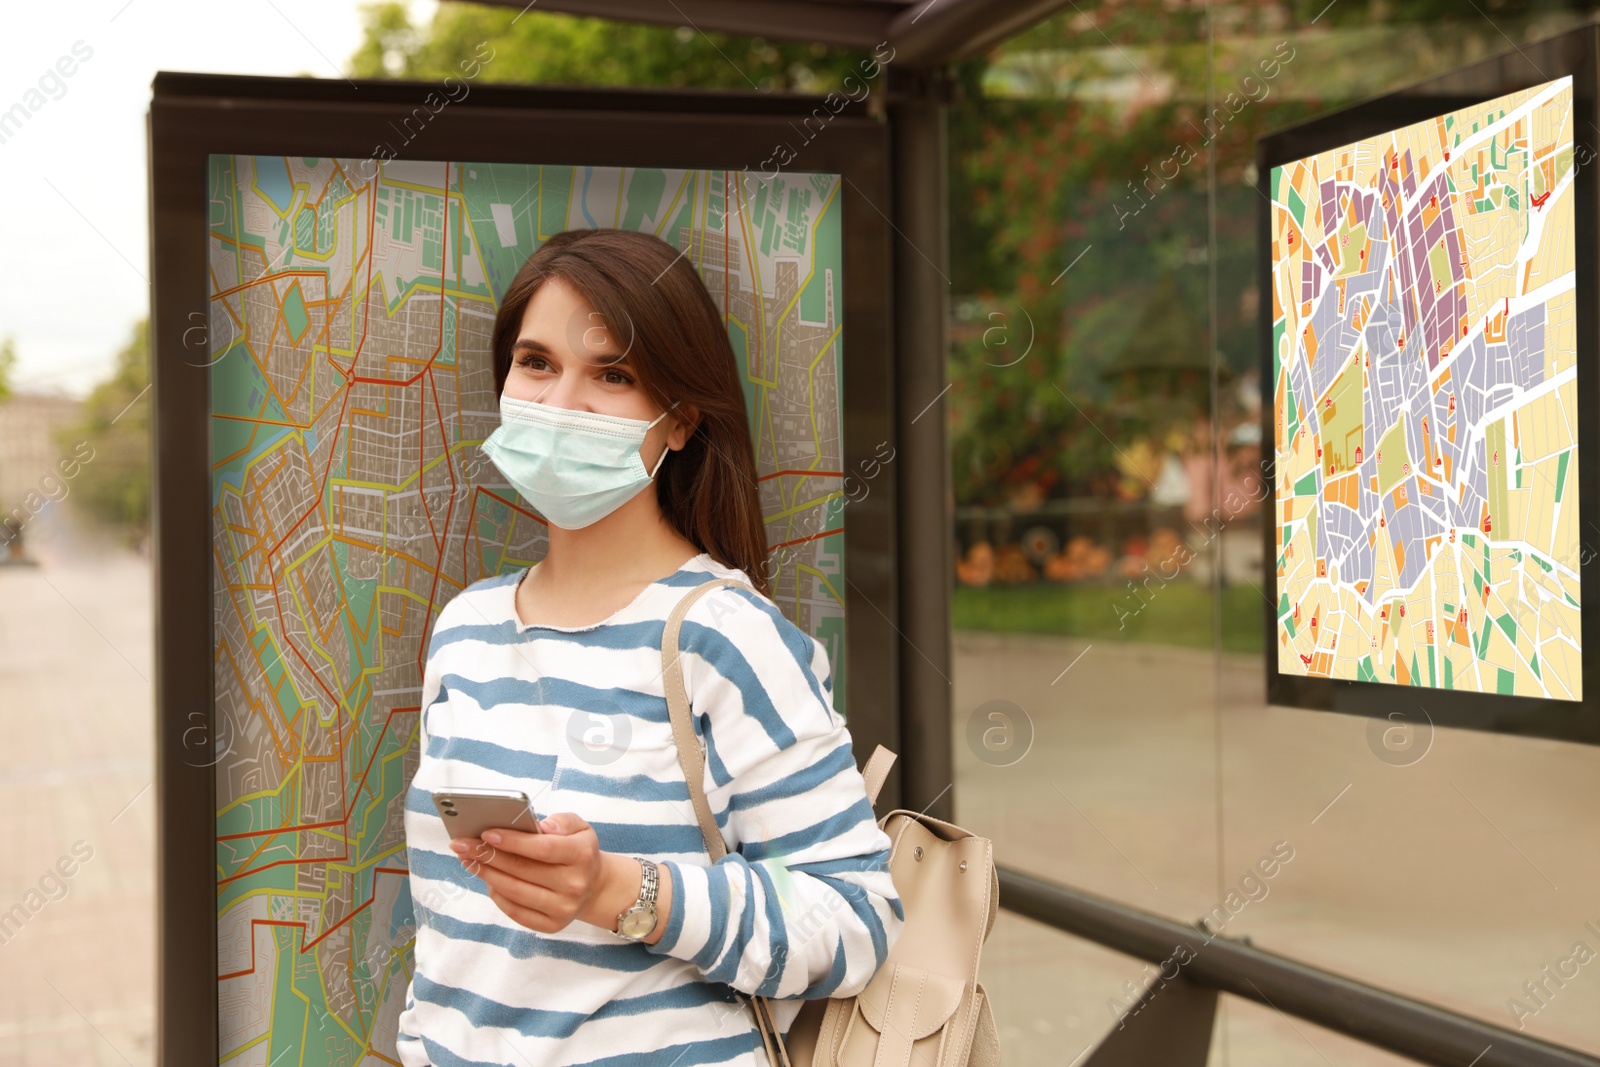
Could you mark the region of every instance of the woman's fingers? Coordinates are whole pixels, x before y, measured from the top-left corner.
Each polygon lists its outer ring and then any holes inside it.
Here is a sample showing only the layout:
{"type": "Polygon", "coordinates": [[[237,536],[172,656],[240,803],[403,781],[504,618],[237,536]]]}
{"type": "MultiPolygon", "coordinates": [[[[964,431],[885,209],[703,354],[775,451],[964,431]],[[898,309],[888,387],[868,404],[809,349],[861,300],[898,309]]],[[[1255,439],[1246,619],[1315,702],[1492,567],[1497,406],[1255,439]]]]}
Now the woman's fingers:
{"type": "Polygon", "coordinates": [[[582,857],[592,847],[588,839],[595,836],[591,826],[575,814],[564,812],[545,817],[544,824],[550,828],[543,832],[500,829],[486,831],[483,839],[487,844],[527,858],[547,863],[571,863],[582,857]]]}
{"type": "Polygon", "coordinates": [[[499,829],[486,831],[483,839],[458,838],[450,844],[468,872],[484,880],[495,905],[521,925],[540,932],[552,933],[561,930],[576,918],[593,887],[589,884],[599,855],[598,839],[591,826],[573,813],[559,813],[545,819],[546,833],[499,829]]]}
{"type": "Polygon", "coordinates": [[[491,899],[515,920],[543,932],[553,932],[566,926],[576,914],[576,902],[564,895],[490,867],[482,867],[478,873],[488,886],[491,899]],[[523,913],[527,913],[541,925],[526,920],[523,913]]]}
{"type": "MultiPolygon", "coordinates": [[[[564,847],[570,847],[570,843],[559,837],[535,832],[504,829],[486,831],[481,840],[491,849],[543,862],[561,862],[560,854],[564,847]]],[[[456,839],[470,841],[474,839],[456,839]]]]}
{"type": "Polygon", "coordinates": [[[557,893],[572,893],[581,891],[579,867],[556,860],[543,860],[522,855],[504,846],[499,847],[466,839],[458,839],[469,843],[465,850],[457,850],[457,854],[469,873],[481,876],[488,870],[499,871],[511,878],[538,886],[557,893]]]}
{"type": "Polygon", "coordinates": [[[510,900],[491,888],[489,894],[491,901],[507,915],[520,925],[541,933],[556,933],[568,924],[559,921],[546,914],[519,904],[510,900]]]}

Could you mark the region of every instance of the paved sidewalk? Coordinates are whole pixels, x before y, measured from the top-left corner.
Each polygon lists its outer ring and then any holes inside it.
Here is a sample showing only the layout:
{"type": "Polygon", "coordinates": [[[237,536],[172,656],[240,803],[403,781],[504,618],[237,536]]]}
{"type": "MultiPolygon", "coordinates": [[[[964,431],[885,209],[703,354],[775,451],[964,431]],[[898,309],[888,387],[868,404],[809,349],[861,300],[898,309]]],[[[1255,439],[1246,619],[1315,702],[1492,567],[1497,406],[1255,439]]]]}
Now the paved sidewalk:
{"type": "Polygon", "coordinates": [[[0,912],[22,904],[25,925],[0,928],[0,1065],[142,1067],[154,1063],[155,925],[151,572],[148,562],[128,551],[89,542],[66,527],[58,505],[51,505],[28,526],[29,552],[43,564],[34,568],[0,568],[0,686],[5,742],[0,748],[0,842],[0,912]]]}

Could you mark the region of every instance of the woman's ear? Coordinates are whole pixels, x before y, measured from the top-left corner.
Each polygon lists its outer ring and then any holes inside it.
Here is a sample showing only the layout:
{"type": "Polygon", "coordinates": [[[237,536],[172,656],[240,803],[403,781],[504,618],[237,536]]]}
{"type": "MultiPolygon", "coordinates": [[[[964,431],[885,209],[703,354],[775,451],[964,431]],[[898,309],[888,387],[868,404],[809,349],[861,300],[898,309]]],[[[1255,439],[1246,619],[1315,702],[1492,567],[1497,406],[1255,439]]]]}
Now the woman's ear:
{"type": "Polygon", "coordinates": [[[700,419],[699,409],[689,403],[680,403],[671,413],[671,428],[667,440],[668,448],[681,449],[698,426],[700,419]]]}

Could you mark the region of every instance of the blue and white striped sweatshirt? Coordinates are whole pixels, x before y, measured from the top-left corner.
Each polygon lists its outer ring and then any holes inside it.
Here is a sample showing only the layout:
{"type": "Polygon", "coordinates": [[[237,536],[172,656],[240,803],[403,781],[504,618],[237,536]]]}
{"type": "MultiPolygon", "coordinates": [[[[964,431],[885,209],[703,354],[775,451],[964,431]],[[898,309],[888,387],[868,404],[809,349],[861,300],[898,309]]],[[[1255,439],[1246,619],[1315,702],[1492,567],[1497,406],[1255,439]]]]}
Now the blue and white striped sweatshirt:
{"type": "Polygon", "coordinates": [[[888,870],[889,838],[876,823],[845,722],[832,708],[830,667],[823,646],[785,618],[770,600],[744,588],[713,589],[691,607],[679,635],[694,730],[705,746],[704,789],[729,853],[712,865],[693,810],[670,725],[661,671],[660,644],[666,618],[688,589],[717,577],[749,578],[702,553],[596,626],[569,628],[523,624],[515,611],[515,592],[528,568],[475,582],[443,607],[429,641],[422,696],[420,762],[407,791],[404,816],[411,896],[416,916],[415,968],[398,1023],[397,1055],[406,1067],[708,1065],[767,1066],[751,1010],[731,992],[769,996],[786,1032],[806,998],[855,995],[868,984],[904,928],[904,911],[888,870]],[[674,889],[662,938],[652,946],[577,920],[553,935],[529,930],[503,914],[448,846],[449,833],[431,803],[430,790],[451,787],[520,788],[532,798],[539,816],[570,810],[594,826],[602,850],[651,858],[670,871],[674,889]]]}

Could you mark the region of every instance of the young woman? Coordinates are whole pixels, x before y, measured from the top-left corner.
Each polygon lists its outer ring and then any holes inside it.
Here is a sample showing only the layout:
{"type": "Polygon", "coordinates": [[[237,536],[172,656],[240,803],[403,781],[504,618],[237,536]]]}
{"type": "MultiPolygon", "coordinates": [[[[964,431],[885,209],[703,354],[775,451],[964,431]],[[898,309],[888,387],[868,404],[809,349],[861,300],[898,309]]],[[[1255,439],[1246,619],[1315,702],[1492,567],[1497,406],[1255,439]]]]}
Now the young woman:
{"type": "Polygon", "coordinates": [[[506,291],[492,337],[502,424],[482,447],[504,476],[548,520],[549,551],[537,565],[472,583],[435,620],[424,671],[420,757],[404,815],[416,931],[415,968],[399,1022],[398,1055],[406,1067],[511,1064],[533,1067],[585,1064],[767,1067],[752,1009],[733,992],[773,997],[779,1029],[788,1031],[805,998],[853,995],[865,987],[904,928],[903,908],[888,871],[889,839],[876,824],[845,723],[832,708],[830,667],[822,645],[787,620],[771,601],[752,447],[736,362],[719,313],[691,263],[665,242],[643,233],[602,228],[556,234],[530,258],[506,291]],[[721,576],[753,585],[712,589],[690,608],[679,638],[694,729],[706,752],[703,786],[729,853],[712,865],[687,790],[669,720],[659,655],[664,623],[684,593],[721,576]],[[532,796],[543,833],[503,829],[452,841],[429,792],[448,787],[518,788],[532,796]]]}

